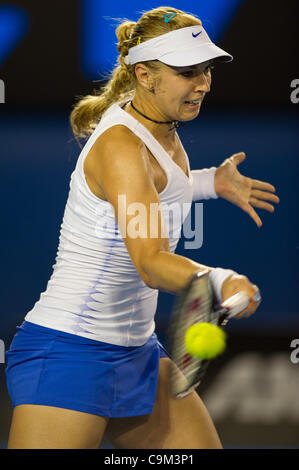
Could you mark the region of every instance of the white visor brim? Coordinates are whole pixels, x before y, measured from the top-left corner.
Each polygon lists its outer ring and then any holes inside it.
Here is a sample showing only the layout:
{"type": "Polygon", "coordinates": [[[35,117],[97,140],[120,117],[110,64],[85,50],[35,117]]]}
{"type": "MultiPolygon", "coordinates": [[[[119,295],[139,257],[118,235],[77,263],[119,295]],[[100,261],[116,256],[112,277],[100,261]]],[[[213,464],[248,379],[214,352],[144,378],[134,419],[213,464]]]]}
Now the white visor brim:
{"type": "Polygon", "coordinates": [[[229,62],[233,60],[233,56],[229,54],[211,42],[210,44],[204,44],[198,47],[191,49],[182,51],[177,51],[163,55],[158,60],[163,63],[170,66],[190,66],[202,63],[213,59],[218,61],[229,62]]]}

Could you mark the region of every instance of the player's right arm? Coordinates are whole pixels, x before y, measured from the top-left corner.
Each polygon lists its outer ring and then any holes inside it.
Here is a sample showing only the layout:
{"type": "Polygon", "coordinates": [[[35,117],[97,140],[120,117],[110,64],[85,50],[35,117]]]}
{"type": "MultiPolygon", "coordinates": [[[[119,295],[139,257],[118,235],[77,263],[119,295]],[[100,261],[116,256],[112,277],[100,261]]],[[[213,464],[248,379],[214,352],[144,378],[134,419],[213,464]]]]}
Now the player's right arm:
{"type": "Polygon", "coordinates": [[[154,217],[150,220],[150,204],[160,204],[159,194],[156,189],[147,151],[143,142],[124,126],[120,125],[110,128],[102,134],[92,147],[92,154],[94,174],[93,176],[106,198],[113,205],[119,229],[131,258],[140,276],[149,287],[163,290],[170,293],[178,294],[188,281],[192,275],[201,270],[212,269],[187,258],[170,252],[168,237],[161,231],[163,212],[158,210],[158,218],[157,237],[151,236],[151,227],[153,232],[154,217]],[[138,216],[142,221],[145,229],[142,237],[135,238],[132,229],[133,219],[138,216]],[[130,207],[137,210],[130,213],[130,207]]]}

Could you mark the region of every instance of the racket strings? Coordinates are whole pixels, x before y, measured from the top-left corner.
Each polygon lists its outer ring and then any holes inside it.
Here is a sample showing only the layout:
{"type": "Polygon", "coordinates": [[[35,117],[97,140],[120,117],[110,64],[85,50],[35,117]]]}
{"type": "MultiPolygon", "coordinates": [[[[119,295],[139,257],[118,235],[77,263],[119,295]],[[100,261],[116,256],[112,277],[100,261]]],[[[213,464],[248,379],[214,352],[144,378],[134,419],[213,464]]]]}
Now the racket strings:
{"type": "Polygon", "coordinates": [[[213,316],[213,298],[212,293],[208,279],[208,276],[202,276],[194,279],[189,286],[184,296],[180,298],[174,310],[174,316],[173,327],[171,333],[171,345],[170,349],[174,366],[178,368],[181,373],[174,371],[173,375],[172,388],[176,396],[180,396],[192,388],[196,388],[199,384],[206,371],[209,361],[199,359],[192,356],[187,352],[185,345],[185,336],[188,328],[196,323],[218,321],[213,316]]]}

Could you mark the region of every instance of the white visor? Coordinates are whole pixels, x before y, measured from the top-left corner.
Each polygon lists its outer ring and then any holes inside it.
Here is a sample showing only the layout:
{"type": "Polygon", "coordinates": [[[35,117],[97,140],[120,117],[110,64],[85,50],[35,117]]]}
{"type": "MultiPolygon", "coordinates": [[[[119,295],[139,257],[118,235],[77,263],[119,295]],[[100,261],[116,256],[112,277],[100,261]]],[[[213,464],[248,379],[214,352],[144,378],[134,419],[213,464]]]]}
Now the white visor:
{"type": "Polygon", "coordinates": [[[149,40],[135,46],[129,49],[128,54],[124,59],[126,64],[134,64],[145,61],[153,60],[157,60],[171,66],[189,66],[199,64],[213,59],[228,62],[234,59],[232,56],[215,45],[210,39],[208,35],[202,26],[198,25],[178,29],[149,40]]]}

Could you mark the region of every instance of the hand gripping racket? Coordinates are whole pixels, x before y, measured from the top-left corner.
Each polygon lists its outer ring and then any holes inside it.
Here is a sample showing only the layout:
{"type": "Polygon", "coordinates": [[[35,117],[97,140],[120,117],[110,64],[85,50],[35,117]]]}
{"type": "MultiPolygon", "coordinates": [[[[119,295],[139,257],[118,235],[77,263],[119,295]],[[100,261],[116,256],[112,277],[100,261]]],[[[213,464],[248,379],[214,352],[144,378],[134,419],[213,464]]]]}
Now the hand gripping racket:
{"type": "Polygon", "coordinates": [[[172,360],[171,369],[171,390],[173,395],[178,398],[182,398],[199,385],[207,369],[210,360],[202,359],[192,356],[187,351],[185,345],[185,336],[188,328],[196,323],[207,322],[216,325],[225,325],[230,318],[237,315],[249,305],[249,298],[245,292],[240,292],[231,297],[221,304],[220,309],[214,311],[214,300],[212,288],[210,284],[208,271],[197,272],[191,279],[181,294],[175,302],[171,319],[171,323],[167,335],[167,349],[172,360]]]}

